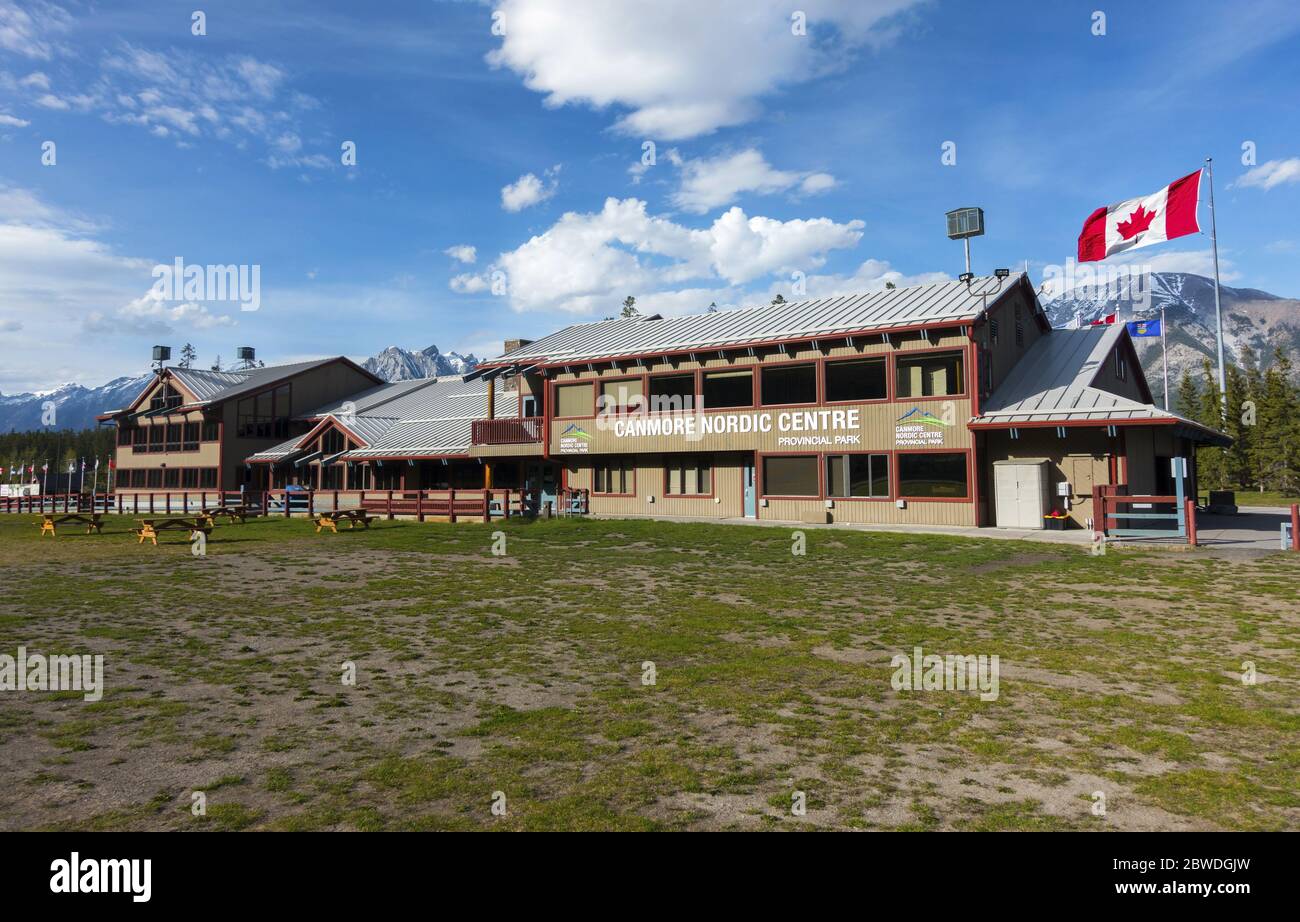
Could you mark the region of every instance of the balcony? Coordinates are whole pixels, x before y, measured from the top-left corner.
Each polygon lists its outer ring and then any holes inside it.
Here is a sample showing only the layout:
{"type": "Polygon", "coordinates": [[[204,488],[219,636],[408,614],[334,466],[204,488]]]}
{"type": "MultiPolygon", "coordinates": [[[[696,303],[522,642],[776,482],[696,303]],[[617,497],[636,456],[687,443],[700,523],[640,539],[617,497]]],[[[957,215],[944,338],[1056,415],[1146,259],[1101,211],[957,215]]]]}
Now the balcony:
{"type": "Polygon", "coordinates": [[[472,421],[471,445],[522,445],[541,443],[543,431],[543,421],[541,417],[481,419],[472,421]]]}

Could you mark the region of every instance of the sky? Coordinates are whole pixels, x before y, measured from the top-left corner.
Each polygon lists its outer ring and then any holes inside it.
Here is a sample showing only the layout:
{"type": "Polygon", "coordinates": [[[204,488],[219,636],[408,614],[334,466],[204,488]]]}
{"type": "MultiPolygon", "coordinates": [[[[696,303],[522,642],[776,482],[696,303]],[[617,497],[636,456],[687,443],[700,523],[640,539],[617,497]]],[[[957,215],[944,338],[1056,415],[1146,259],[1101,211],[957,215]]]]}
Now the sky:
{"type": "MultiPolygon", "coordinates": [[[[1223,282],[1300,298],[1300,5],[1291,0],[1135,2],[908,0],[554,0],[326,2],[0,0],[0,394],[47,389],[71,381],[89,385],[148,370],[151,345],[196,346],[199,367],[234,363],[236,346],[251,345],[268,364],[341,353],[360,360],[390,345],[496,356],[504,342],[614,315],[629,294],[644,313],[675,314],[853,292],[956,276],[964,269],[961,244],[945,238],[944,212],[968,204],[984,208],[987,234],[973,241],[974,271],[1027,267],[1036,283],[1073,256],[1084,219],[1098,206],[1147,195],[1213,159],[1223,282]],[[184,267],[237,266],[258,283],[256,301],[161,285],[178,258],[184,267]]],[[[1201,205],[1203,233],[1125,254],[1154,270],[1210,273],[1209,207],[1201,205]]]]}

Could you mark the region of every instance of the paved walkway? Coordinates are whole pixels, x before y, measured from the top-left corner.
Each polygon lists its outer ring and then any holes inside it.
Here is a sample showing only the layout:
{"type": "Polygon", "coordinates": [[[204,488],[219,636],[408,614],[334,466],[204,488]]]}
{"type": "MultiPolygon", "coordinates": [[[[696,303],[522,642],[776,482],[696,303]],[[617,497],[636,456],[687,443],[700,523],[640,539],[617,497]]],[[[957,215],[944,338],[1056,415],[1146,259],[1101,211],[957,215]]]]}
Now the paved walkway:
{"type": "MultiPolygon", "coordinates": [[[[1059,531],[926,525],[870,525],[846,523],[830,524],[813,524],[765,519],[655,516],[621,516],[593,515],[592,518],[657,518],[671,521],[717,523],[793,529],[831,529],[908,534],[933,534],[985,539],[1022,540],[1064,544],[1089,545],[1092,533],[1084,528],[1059,531]]],[[[1279,525],[1289,519],[1289,509],[1268,507],[1242,507],[1239,515],[1227,516],[1202,513],[1197,515],[1199,545],[1217,550],[1248,552],[1252,555],[1264,552],[1280,550],[1279,525]]],[[[1184,539],[1144,539],[1124,540],[1124,545],[1162,548],[1187,547],[1184,539]]]]}

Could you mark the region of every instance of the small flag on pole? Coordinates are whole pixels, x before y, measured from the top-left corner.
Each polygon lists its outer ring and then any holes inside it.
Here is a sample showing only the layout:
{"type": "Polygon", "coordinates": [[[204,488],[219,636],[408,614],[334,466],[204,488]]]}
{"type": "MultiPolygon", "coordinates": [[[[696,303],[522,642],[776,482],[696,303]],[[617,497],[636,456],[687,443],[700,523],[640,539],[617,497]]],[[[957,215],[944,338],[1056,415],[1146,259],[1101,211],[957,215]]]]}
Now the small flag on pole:
{"type": "Polygon", "coordinates": [[[1094,320],[1090,324],[1091,326],[1106,325],[1113,325],[1116,321],[1116,314],[1114,313],[1109,314],[1094,320]]]}
{"type": "Polygon", "coordinates": [[[1126,324],[1130,335],[1135,338],[1150,337],[1159,337],[1162,333],[1162,325],[1160,319],[1156,319],[1132,321],[1126,324]]]}

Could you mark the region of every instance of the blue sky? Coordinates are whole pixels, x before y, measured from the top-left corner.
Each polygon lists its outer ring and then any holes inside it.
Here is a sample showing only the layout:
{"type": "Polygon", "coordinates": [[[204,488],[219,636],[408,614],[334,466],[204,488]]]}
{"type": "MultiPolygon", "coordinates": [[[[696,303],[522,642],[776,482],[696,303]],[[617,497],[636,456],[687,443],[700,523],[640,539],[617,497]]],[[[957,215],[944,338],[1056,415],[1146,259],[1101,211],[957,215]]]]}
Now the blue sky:
{"type": "MultiPolygon", "coordinates": [[[[1150,193],[1215,157],[1224,282],[1300,297],[1300,170],[1300,7],[1293,2],[958,2],[954,0],[803,0],[398,2],[380,4],[264,2],[102,4],[0,0],[0,338],[0,392],[47,388],[71,380],[91,384],[145,369],[152,343],[195,344],[203,367],[248,343],[269,363],[331,353],[362,358],[392,344],[494,355],[503,340],[613,314],[629,293],[646,309],[675,313],[767,302],[775,294],[821,296],[960,273],[961,246],[944,238],[943,212],[966,203],[984,206],[989,234],[974,242],[975,270],[1028,264],[1035,279],[1073,255],[1082,220],[1097,206],[1150,193]],[[256,312],[227,301],[170,301],[151,296],[154,265],[258,265],[262,300],[256,312]],[[206,35],[193,35],[192,7],[206,11],[206,35]],[[356,165],[340,162],[346,141],[356,144],[356,165]],[[956,144],[956,165],[941,162],[945,141],[956,144]],[[1105,13],[1105,35],[1093,35],[1095,10],[1105,13]],[[642,165],[645,142],[654,142],[655,164],[642,165]],[[1242,164],[1244,143],[1254,143],[1254,164],[1242,164]]],[[[1209,272],[1208,237],[1189,237],[1129,255],[1155,269],[1209,272]]]]}

